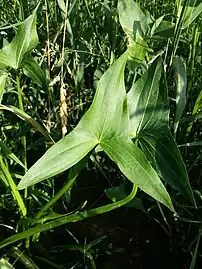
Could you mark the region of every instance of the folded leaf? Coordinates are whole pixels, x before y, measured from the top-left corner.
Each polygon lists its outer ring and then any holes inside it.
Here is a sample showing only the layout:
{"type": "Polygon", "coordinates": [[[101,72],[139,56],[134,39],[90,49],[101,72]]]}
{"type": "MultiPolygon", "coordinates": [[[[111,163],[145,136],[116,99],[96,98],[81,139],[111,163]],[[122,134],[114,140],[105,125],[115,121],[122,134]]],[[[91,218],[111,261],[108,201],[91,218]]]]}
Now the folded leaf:
{"type": "Polygon", "coordinates": [[[174,211],[174,209],[170,198],[165,188],[157,174],[152,167],[146,158],[143,152],[128,138],[123,136],[124,137],[115,137],[109,140],[103,140],[101,143],[102,148],[117,165],[122,172],[131,182],[135,183],[138,187],[158,201],[162,203],[167,206],[170,210],[174,211]]]}
{"type": "Polygon", "coordinates": [[[26,75],[33,80],[33,82],[37,84],[38,86],[42,88],[42,87],[46,87],[46,79],[44,71],[41,68],[37,61],[30,55],[26,55],[22,65],[23,67],[23,71],[25,75],[26,75]]]}
{"type": "Polygon", "coordinates": [[[139,25],[138,29],[140,33],[140,34],[145,35],[148,29],[147,18],[146,16],[140,8],[138,4],[133,0],[119,0],[118,2],[118,6],[119,18],[121,25],[126,34],[133,38],[134,38],[137,29],[137,25],[139,25]]]}

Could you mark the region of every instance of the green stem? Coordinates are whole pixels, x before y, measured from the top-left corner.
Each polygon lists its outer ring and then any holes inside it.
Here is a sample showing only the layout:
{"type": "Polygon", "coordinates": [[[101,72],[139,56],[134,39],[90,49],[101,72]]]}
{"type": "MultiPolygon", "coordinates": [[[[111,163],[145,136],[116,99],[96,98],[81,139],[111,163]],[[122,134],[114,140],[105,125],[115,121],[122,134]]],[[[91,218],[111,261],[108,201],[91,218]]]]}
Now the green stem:
{"type": "Polygon", "coordinates": [[[43,232],[71,222],[76,222],[81,221],[90,217],[91,217],[105,213],[116,209],[130,202],[135,196],[137,192],[137,187],[134,183],[133,187],[132,192],[125,198],[117,202],[103,206],[94,209],[86,210],[82,212],[78,212],[49,222],[44,224],[39,225],[36,227],[27,230],[16,235],[10,237],[4,240],[0,243],[0,248],[2,248],[8,245],[28,237],[32,236],[37,233],[43,232]]]}
{"type": "Polygon", "coordinates": [[[65,193],[66,192],[71,188],[75,181],[77,177],[76,175],[75,177],[74,177],[67,181],[67,182],[63,187],[63,188],[59,190],[55,196],[46,204],[45,205],[37,214],[35,217],[35,219],[37,219],[41,218],[44,214],[46,212],[62,197],[65,193]]]}
{"type": "Polygon", "coordinates": [[[3,173],[6,178],[9,185],[11,189],[13,196],[17,202],[18,206],[23,217],[26,217],[27,211],[24,203],[15,183],[12,178],[8,170],[3,161],[3,159],[0,155],[0,166],[3,173]]]}

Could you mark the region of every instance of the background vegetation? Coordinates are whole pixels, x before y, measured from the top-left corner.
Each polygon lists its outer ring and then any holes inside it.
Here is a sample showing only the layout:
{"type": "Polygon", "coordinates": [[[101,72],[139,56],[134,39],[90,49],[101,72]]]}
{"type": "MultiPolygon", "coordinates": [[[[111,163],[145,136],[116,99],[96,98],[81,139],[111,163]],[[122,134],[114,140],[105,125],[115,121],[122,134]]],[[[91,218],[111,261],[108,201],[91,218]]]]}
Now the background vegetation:
{"type": "MultiPolygon", "coordinates": [[[[136,1],[147,19],[149,27],[143,39],[138,27],[132,30],[137,34],[132,39],[124,22],[124,15],[117,9],[118,1],[76,0],[47,0],[41,1],[23,0],[14,1],[0,0],[0,101],[0,241],[1,253],[0,268],[147,268],[151,266],[158,268],[198,268],[202,265],[200,245],[202,216],[201,176],[202,172],[202,128],[201,124],[202,112],[202,78],[201,73],[202,35],[201,18],[202,4],[200,0],[191,1],[145,0],[136,1]],[[157,84],[160,79],[153,71],[158,69],[158,56],[162,62],[163,87],[168,90],[169,116],[169,128],[181,154],[183,161],[171,142],[168,146],[173,157],[166,159],[159,169],[149,157],[146,140],[132,140],[143,150],[156,171],[163,179],[175,209],[172,213],[172,205],[161,201],[137,184],[140,189],[134,197],[137,190],[135,184],[131,195],[132,185],[118,163],[113,161],[102,151],[92,151],[80,162],[70,170],[62,171],[35,185],[28,183],[22,191],[15,188],[33,164],[56,142],[73,130],[92,103],[100,79],[109,67],[113,68],[115,62],[126,50],[130,55],[125,70],[125,85],[127,93],[134,84],[146,74],[153,75],[157,84]],[[176,188],[167,179],[166,175],[175,181],[175,175],[170,174],[169,167],[177,167],[180,171],[177,177],[184,183],[176,188]],[[6,47],[17,35],[13,48],[7,49],[8,65],[3,57],[6,47]],[[30,28],[24,28],[22,22],[31,15],[30,28]],[[186,184],[188,199],[181,194],[181,190],[186,184]],[[34,30],[35,14],[37,14],[36,24],[37,34],[34,30]],[[30,46],[23,48],[23,41],[30,46]],[[24,55],[18,59],[24,48],[24,55]],[[112,211],[116,206],[121,208],[112,211]]],[[[116,87],[111,98],[111,104],[116,102],[116,87]]],[[[26,182],[36,175],[31,171],[26,182]]],[[[117,82],[114,78],[111,88],[117,82]]],[[[51,164],[58,160],[57,155],[51,164]]],[[[140,19],[141,27],[145,23],[140,19]]],[[[142,106],[146,107],[143,99],[142,106]]]]}

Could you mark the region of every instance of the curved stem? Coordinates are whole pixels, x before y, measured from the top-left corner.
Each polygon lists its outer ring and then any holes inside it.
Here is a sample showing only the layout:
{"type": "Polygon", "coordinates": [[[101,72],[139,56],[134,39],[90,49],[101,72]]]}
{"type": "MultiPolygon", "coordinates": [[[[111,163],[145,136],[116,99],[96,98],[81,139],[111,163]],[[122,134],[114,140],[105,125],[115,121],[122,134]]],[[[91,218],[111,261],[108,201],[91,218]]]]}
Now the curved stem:
{"type": "Polygon", "coordinates": [[[97,208],[75,213],[49,222],[44,224],[39,225],[36,227],[27,230],[16,235],[10,237],[4,240],[0,243],[0,249],[8,245],[23,239],[34,235],[37,233],[43,232],[57,227],[71,222],[76,222],[101,214],[114,210],[130,202],[135,196],[137,192],[137,187],[134,183],[133,187],[132,192],[125,198],[117,202],[103,206],[97,208]]]}

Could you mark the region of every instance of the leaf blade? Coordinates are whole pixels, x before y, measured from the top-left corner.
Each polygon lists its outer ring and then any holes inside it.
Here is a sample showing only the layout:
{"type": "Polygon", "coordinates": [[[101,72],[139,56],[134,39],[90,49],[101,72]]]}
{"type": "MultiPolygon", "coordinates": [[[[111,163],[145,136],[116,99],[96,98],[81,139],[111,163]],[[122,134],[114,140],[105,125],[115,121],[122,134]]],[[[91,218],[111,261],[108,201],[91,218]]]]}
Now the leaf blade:
{"type": "Polygon", "coordinates": [[[19,27],[16,35],[11,42],[11,43],[7,45],[2,48],[2,52],[6,55],[7,60],[7,64],[11,67],[15,69],[19,68],[22,62],[24,55],[29,52],[36,47],[36,46],[38,42],[38,37],[36,29],[36,12],[38,8],[38,5],[37,7],[29,17],[25,20],[23,22],[19,27]]]}
{"type": "Polygon", "coordinates": [[[147,160],[145,156],[142,151],[135,146],[131,140],[126,137],[114,137],[113,139],[109,140],[102,141],[101,144],[102,147],[109,157],[117,164],[119,168],[128,179],[134,183],[141,189],[148,194],[158,201],[162,203],[170,209],[170,210],[175,211],[172,204],[171,200],[164,186],[156,173],[147,160]]]}
{"type": "Polygon", "coordinates": [[[87,133],[81,128],[76,128],[69,134],[54,145],[31,167],[20,182],[17,189],[23,189],[60,173],[71,167],[81,160],[81,159],[97,145],[97,141],[91,136],[87,133]]]}
{"type": "Polygon", "coordinates": [[[46,79],[45,74],[36,60],[30,55],[26,55],[25,59],[24,59],[22,64],[23,68],[23,71],[25,75],[26,75],[33,80],[33,82],[37,84],[38,86],[42,88],[42,87],[46,87],[46,79]]]}
{"type": "Polygon", "coordinates": [[[8,73],[4,71],[1,71],[0,69],[0,104],[1,102],[3,97],[4,91],[6,80],[8,76],[8,73]]]}

